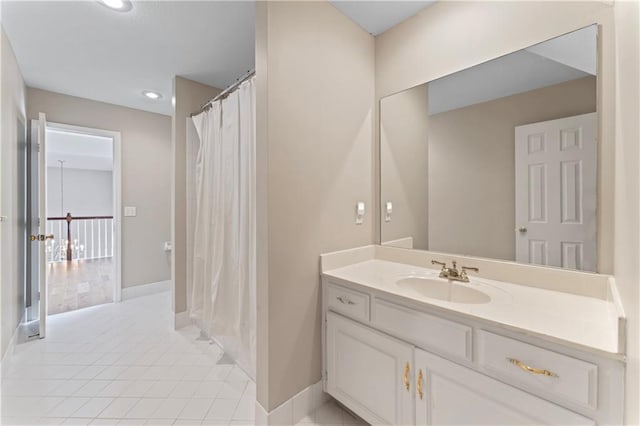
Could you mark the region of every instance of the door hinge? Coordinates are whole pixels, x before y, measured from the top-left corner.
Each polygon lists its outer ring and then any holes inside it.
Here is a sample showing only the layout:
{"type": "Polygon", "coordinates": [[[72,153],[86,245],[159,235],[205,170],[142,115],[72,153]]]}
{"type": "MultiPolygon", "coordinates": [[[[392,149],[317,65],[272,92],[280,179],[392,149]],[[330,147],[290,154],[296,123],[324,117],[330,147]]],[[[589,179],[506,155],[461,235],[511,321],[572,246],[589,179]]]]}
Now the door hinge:
{"type": "Polygon", "coordinates": [[[39,302],[41,298],[40,291],[38,291],[37,295],[37,299],[39,302]]]}
{"type": "Polygon", "coordinates": [[[40,153],[38,152],[40,152],[41,145],[42,144],[38,143],[36,145],[36,152],[40,153]]]}

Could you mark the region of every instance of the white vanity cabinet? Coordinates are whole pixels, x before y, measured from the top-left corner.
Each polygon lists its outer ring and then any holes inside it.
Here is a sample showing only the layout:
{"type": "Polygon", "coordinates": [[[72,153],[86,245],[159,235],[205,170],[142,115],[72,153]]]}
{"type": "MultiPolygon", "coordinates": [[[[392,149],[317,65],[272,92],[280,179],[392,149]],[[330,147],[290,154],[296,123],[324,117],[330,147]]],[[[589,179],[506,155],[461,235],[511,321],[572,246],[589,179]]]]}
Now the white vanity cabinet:
{"type": "Polygon", "coordinates": [[[503,425],[529,424],[570,425],[621,424],[624,398],[624,361],[610,359],[553,344],[540,346],[536,340],[514,338],[514,334],[501,335],[499,329],[453,314],[446,315],[399,299],[366,287],[323,277],[323,319],[324,385],[327,392],[370,424],[405,425],[503,425]]]}
{"type": "Polygon", "coordinates": [[[451,362],[430,353],[417,349],[414,354],[416,375],[416,425],[521,425],[525,424],[536,425],[595,425],[594,421],[554,404],[513,387],[470,369],[451,362]]]}
{"type": "Polygon", "coordinates": [[[327,391],[355,411],[371,424],[384,424],[407,425],[414,424],[413,377],[413,346],[383,334],[332,312],[327,313],[326,343],[326,353],[327,372],[326,377],[327,391]]]}

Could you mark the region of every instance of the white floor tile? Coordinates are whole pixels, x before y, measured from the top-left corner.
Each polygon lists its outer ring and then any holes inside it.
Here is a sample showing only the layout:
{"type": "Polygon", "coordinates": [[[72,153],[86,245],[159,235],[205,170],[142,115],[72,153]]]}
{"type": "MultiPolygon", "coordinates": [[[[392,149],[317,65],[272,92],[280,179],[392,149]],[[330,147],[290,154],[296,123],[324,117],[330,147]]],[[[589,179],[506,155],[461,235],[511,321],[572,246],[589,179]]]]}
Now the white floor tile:
{"type": "Polygon", "coordinates": [[[154,398],[165,398],[169,396],[178,383],[177,381],[158,381],[153,383],[149,389],[144,396],[154,398]]]}
{"type": "Polygon", "coordinates": [[[93,379],[107,367],[100,365],[89,365],[80,371],[72,378],[77,379],[93,379]]]}
{"type": "Polygon", "coordinates": [[[213,403],[205,417],[207,419],[219,420],[223,420],[230,421],[232,418],[239,401],[240,400],[228,399],[216,399],[213,403]]]}
{"type": "Polygon", "coordinates": [[[95,379],[104,380],[114,380],[118,378],[128,367],[124,366],[108,366],[95,376],[95,379]]]}
{"type": "Polygon", "coordinates": [[[199,386],[199,382],[189,381],[180,381],[175,387],[171,393],[169,397],[176,398],[188,398],[192,397],[195,393],[199,386]]]}
{"type": "Polygon", "coordinates": [[[132,382],[121,392],[120,396],[125,397],[143,397],[153,384],[153,382],[149,381],[136,380],[132,382]]]}
{"type": "Polygon", "coordinates": [[[228,376],[232,370],[233,366],[229,365],[219,365],[213,367],[207,376],[205,380],[220,380],[224,381],[228,376]]]}
{"type": "Polygon", "coordinates": [[[74,396],[80,396],[91,397],[96,396],[108,386],[113,382],[106,380],[90,380],[83,386],[77,390],[74,394],[74,396]]]}
{"type": "Polygon", "coordinates": [[[164,400],[157,398],[141,398],[126,415],[127,418],[134,419],[147,419],[151,417],[155,411],[157,411],[160,406],[164,400]]]}
{"type": "Polygon", "coordinates": [[[226,381],[222,386],[219,392],[217,397],[223,399],[240,399],[242,396],[246,387],[247,383],[246,381],[226,381]]]}
{"type": "Polygon", "coordinates": [[[218,394],[224,383],[225,382],[219,381],[203,381],[198,384],[196,391],[193,396],[201,398],[217,398],[218,394]]]}
{"type": "Polygon", "coordinates": [[[94,418],[98,416],[113,400],[113,398],[99,398],[93,398],[90,400],[71,415],[71,417],[90,418],[94,418]]]}
{"type": "Polygon", "coordinates": [[[88,383],[88,380],[67,380],[48,393],[48,395],[53,396],[71,396],[75,394],[78,390],[88,383]]]}
{"type": "Polygon", "coordinates": [[[2,417],[14,417],[18,418],[23,417],[30,417],[34,407],[36,407],[41,398],[36,396],[28,397],[6,396],[2,396],[1,402],[2,408],[2,417]]]}
{"type": "Polygon", "coordinates": [[[180,413],[177,417],[180,419],[203,420],[209,409],[213,403],[214,399],[212,398],[194,398],[189,400],[180,413]]]}
{"type": "Polygon", "coordinates": [[[118,379],[123,380],[132,380],[139,379],[145,372],[148,367],[144,366],[134,366],[129,367],[118,376],[118,379]]]}
{"type": "Polygon", "coordinates": [[[217,345],[199,339],[199,330],[194,326],[174,331],[169,294],[142,297],[49,317],[47,338],[17,345],[15,352],[3,361],[3,375],[0,390],[2,409],[1,424],[97,424],[104,425],[127,424],[132,425],[149,424],[157,426],[164,424],[252,424],[256,387],[241,369],[231,364],[216,364],[224,354],[217,345]]]}
{"type": "Polygon", "coordinates": [[[114,426],[117,424],[118,420],[112,419],[102,419],[96,418],[98,419],[93,419],[89,425],[114,426]]]}
{"type": "Polygon", "coordinates": [[[122,394],[127,387],[131,385],[132,381],[118,380],[112,381],[97,394],[102,397],[117,397],[122,396],[122,394]]]}
{"type": "Polygon", "coordinates": [[[180,413],[183,409],[189,400],[185,398],[168,398],[164,399],[158,408],[153,414],[150,418],[157,419],[173,419],[177,418],[180,413]]]}
{"type": "Polygon", "coordinates": [[[82,425],[86,426],[90,424],[91,423],[93,419],[91,418],[68,418],[61,424],[66,425],[82,425]]]}
{"type": "Polygon", "coordinates": [[[61,425],[67,419],[63,418],[59,418],[43,417],[44,418],[39,418],[36,423],[36,424],[41,425],[61,425]]]}
{"type": "Polygon", "coordinates": [[[125,417],[128,412],[139,400],[138,398],[117,398],[112,401],[110,405],[105,408],[97,417],[104,418],[116,418],[120,419],[125,417]]]}
{"type": "Polygon", "coordinates": [[[46,413],[45,416],[50,417],[69,417],[76,411],[90,400],[90,398],[82,397],[69,397],[56,406],[51,410],[46,413]]]}

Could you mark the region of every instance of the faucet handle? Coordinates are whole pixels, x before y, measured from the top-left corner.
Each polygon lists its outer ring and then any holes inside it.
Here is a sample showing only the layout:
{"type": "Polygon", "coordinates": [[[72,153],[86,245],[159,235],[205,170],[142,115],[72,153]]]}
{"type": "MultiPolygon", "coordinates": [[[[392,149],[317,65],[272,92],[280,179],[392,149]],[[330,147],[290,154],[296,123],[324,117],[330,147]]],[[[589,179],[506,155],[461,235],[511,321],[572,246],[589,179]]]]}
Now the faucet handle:
{"type": "Polygon", "coordinates": [[[465,282],[468,282],[468,276],[467,271],[470,271],[479,272],[479,268],[475,267],[471,267],[463,266],[461,268],[461,272],[460,274],[462,278],[463,278],[465,282]]]}
{"type": "Polygon", "coordinates": [[[438,265],[442,267],[443,269],[446,268],[446,264],[445,262],[441,262],[436,260],[431,260],[431,264],[436,265],[438,265]]]}

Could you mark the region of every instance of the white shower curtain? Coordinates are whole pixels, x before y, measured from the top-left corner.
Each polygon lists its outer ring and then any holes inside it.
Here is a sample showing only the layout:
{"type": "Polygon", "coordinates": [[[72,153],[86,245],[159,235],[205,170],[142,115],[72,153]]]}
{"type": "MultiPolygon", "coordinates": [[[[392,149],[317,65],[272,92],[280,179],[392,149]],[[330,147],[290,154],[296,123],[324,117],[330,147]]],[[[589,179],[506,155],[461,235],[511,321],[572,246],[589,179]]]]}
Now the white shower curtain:
{"type": "Polygon", "coordinates": [[[225,348],[251,376],[255,377],[256,264],[255,191],[255,98],[254,77],[243,83],[224,100],[215,102],[210,109],[192,118],[200,140],[195,170],[196,206],[193,241],[193,254],[190,314],[209,336],[234,348],[225,348]]]}

